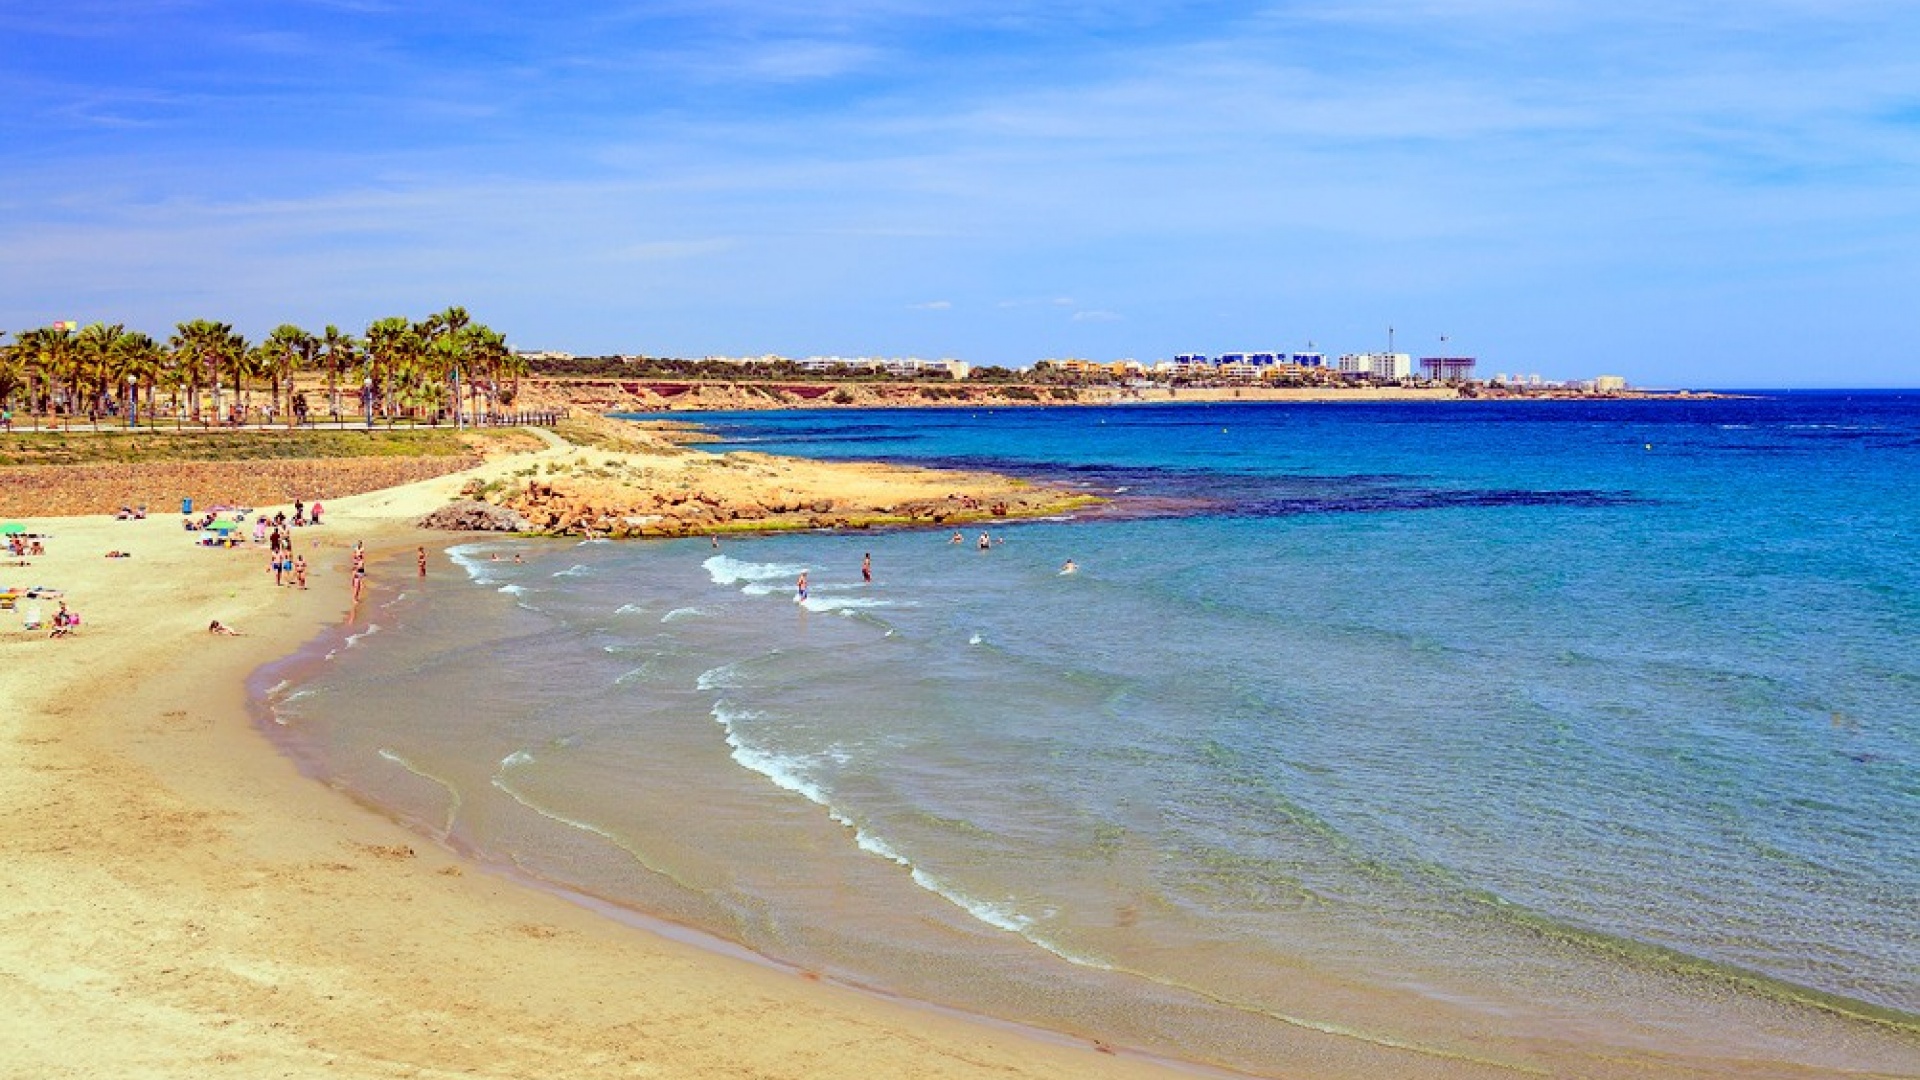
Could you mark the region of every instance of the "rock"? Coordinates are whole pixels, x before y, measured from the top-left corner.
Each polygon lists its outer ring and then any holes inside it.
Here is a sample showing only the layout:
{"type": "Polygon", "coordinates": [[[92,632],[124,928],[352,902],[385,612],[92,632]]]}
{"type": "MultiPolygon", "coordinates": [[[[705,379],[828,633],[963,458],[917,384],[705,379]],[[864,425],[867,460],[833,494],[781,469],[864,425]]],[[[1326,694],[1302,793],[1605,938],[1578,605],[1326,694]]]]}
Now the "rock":
{"type": "Polygon", "coordinates": [[[528,521],[516,511],[477,501],[463,501],[450,504],[428,514],[417,523],[420,528],[455,531],[490,531],[513,532],[525,531],[530,527],[528,521]]]}

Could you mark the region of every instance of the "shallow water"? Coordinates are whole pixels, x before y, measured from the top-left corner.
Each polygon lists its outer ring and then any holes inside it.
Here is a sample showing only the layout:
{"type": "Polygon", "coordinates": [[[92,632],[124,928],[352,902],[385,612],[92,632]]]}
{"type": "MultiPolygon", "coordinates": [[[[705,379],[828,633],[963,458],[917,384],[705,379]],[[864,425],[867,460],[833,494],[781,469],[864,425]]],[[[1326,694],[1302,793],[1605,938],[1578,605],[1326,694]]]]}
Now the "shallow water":
{"type": "Polygon", "coordinates": [[[1210,507],[1180,516],[994,525],[991,551],[924,531],[643,544],[499,541],[457,549],[462,574],[439,576],[368,616],[383,631],[304,673],[275,703],[285,738],[318,772],[481,857],[688,924],[839,979],[1257,1072],[1307,1062],[1333,1072],[1496,1073],[1550,1064],[1596,1075],[1672,1065],[1712,1073],[1734,1058],[1913,1073],[1920,997],[1920,539],[1920,400],[1883,394],[1688,403],[1207,407],[715,415],[714,429],[752,450],[983,465],[1210,507]],[[814,587],[803,605],[791,588],[802,568],[814,587]]]}

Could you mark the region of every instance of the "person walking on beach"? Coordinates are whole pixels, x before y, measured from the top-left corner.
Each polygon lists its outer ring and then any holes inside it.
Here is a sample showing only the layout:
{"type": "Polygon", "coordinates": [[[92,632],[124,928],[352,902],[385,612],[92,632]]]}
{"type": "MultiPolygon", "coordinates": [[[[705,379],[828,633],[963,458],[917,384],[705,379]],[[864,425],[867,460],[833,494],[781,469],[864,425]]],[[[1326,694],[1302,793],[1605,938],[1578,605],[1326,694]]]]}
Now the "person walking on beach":
{"type": "Polygon", "coordinates": [[[871,557],[870,553],[863,554],[862,569],[863,582],[872,583],[872,572],[871,557]]]}
{"type": "Polygon", "coordinates": [[[423,546],[417,548],[417,556],[418,576],[424,580],[427,573],[427,555],[423,546]]]}
{"type": "Polygon", "coordinates": [[[304,591],[307,587],[307,565],[303,556],[296,556],[293,561],[293,570],[296,586],[304,591]]]}

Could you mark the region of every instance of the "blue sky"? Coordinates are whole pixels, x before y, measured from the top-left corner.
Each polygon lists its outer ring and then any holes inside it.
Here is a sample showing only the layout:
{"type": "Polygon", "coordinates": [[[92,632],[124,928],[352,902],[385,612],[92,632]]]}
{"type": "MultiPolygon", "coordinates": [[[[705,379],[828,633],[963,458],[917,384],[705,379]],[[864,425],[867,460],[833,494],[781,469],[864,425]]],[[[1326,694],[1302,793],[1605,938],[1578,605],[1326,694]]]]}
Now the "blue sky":
{"type": "Polygon", "coordinates": [[[1661,386],[1920,386],[1920,351],[1905,316],[1920,298],[1920,6],[1903,0],[1609,0],[1351,0],[1339,3],[879,0],[587,3],[555,16],[542,5],[318,0],[255,4],[0,0],[0,329],[104,318],[162,334],[186,318],[226,318],[257,337],[283,321],[350,326],[462,304],[521,347],[661,354],[909,354],[1018,365],[1053,355],[1109,359],[1306,345],[1338,352],[1397,347],[1479,355],[1483,369],[1577,378],[1605,372],[1661,386]]]}

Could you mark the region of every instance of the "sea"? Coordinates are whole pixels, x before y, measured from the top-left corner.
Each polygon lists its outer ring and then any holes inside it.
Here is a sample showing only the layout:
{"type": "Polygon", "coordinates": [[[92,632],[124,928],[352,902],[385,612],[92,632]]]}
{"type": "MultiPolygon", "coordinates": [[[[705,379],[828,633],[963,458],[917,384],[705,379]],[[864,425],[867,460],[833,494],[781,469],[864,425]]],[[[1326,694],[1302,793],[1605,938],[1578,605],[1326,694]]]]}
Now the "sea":
{"type": "Polygon", "coordinates": [[[261,724],[312,774],[500,872],[788,969],[852,987],[1189,1064],[1262,1076],[1920,1075],[1920,392],[1756,392],[1688,399],[794,411],[701,414],[714,450],[987,469],[1082,490],[1105,501],[1058,518],[932,529],[823,531],[646,542],[492,538],[459,544],[422,580],[407,559],[372,569],[373,594],[356,619],[260,679],[261,724]]]}

